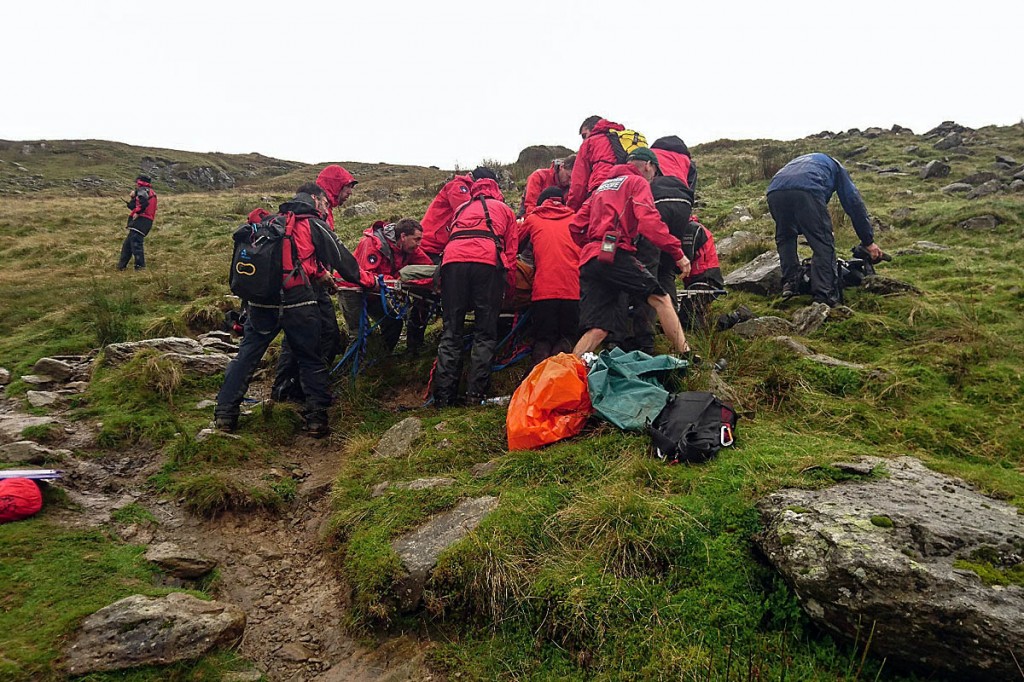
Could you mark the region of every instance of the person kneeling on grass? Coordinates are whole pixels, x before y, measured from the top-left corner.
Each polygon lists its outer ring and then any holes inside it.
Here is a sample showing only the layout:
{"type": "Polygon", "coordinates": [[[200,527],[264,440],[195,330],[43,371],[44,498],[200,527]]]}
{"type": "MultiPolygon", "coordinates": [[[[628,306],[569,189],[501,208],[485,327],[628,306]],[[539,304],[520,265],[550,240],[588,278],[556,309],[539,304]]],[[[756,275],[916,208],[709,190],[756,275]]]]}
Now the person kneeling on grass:
{"type": "Polygon", "coordinates": [[[595,350],[612,331],[622,334],[627,318],[628,295],[643,296],[656,312],[665,333],[678,353],[689,353],[690,349],[671,298],[635,256],[635,241],[640,234],[670,255],[684,277],[690,273],[690,262],[684,254],[679,240],[670,234],[655,207],[650,184],[658,169],[658,159],[649,149],[639,148],[630,153],[626,163],[614,166],[610,177],[597,187],[570,224],[570,231],[581,248],[581,297],[580,308],[581,328],[586,330],[572,352],[579,355],[595,350]]]}

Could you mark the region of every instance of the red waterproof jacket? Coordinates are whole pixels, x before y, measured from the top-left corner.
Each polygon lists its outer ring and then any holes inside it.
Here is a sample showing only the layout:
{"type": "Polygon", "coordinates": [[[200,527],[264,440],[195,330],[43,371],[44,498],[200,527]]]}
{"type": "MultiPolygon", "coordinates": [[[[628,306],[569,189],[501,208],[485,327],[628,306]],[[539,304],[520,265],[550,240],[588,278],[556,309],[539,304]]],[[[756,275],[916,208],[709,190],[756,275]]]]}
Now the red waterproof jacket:
{"type": "Polygon", "coordinates": [[[471,175],[457,176],[443,186],[429,206],[421,222],[424,233],[424,237],[421,246],[427,254],[439,254],[443,252],[448,238],[448,230],[456,210],[470,198],[470,189],[474,182],[471,175]]]}
{"type": "Polygon", "coordinates": [[[581,265],[596,257],[600,251],[602,241],[607,233],[618,231],[617,248],[632,252],[637,251],[634,242],[641,234],[676,261],[683,257],[680,241],[671,235],[656,208],[649,184],[634,166],[627,164],[612,166],[611,177],[598,187],[576,215],[570,224],[570,231],[576,241],[582,246],[580,261],[581,265]]]}
{"type": "Polygon", "coordinates": [[[520,230],[523,236],[528,235],[533,245],[535,269],[531,297],[533,301],[555,299],[576,300],[580,298],[579,266],[580,248],[569,233],[569,226],[575,213],[557,199],[548,199],[525,218],[520,230]]]}
{"type": "MultiPolygon", "coordinates": [[[[377,221],[371,227],[366,229],[354,253],[361,271],[367,273],[375,281],[380,274],[389,279],[397,279],[400,270],[407,265],[432,265],[431,258],[420,248],[410,254],[399,249],[396,243],[388,239],[383,229],[385,225],[384,221],[377,221]]],[[[360,288],[353,284],[342,281],[339,286],[347,288],[360,288]]]]}
{"type": "Polygon", "coordinates": [[[524,200],[525,215],[532,213],[537,207],[537,201],[541,193],[547,188],[558,186],[556,168],[553,162],[550,168],[539,169],[530,174],[527,180],[523,202],[524,200]]]}
{"type": "Polygon", "coordinates": [[[673,176],[681,180],[689,189],[693,190],[691,173],[692,163],[691,157],[683,154],[663,149],[653,148],[650,150],[654,152],[659,162],[659,167],[663,175],[673,176]]]}
{"type": "Polygon", "coordinates": [[[442,264],[460,262],[474,262],[500,266],[507,271],[515,270],[518,247],[518,224],[512,210],[503,201],[503,196],[495,180],[484,178],[473,183],[470,192],[471,199],[457,209],[450,230],[446,231],[446,243],[442,264]],[[489,215],[490,225],[486,219],[489,215]]]}
{"type": "MultiPolygon", "coordinates": [[[[713,234],[693,216],[690,223],[689,228],[694,230],[693,241],[695,248],[691,261],[691,273],[684,279],[684,283],[688,285],[694,281],[699,281],[708,270],[721,268],[718,257],[713,234]]],[[[686,238],[690,239],[689,233],[686,238]]]]}
{"type": "Polygon", "coordinates": [[[579,148],[572,174],[569,192],[565,202],[573,211],[578,211],[589,194],[606,179],[612,176],[612,168],[618,163],[611,142],[608,138],[608,130],[624,130],[624,126],[602,119],[594,127],[579,148]]]}
{"type": "Polygon", "coordinates": [[[154,220],[157,209],[158,200],[155,191],[153,191],[151,184],[142,180],[136,180],[136,188],[128,207],[131,209],[131,218],[142,217],[150,220],[154,220]],[[140,194],[140,188],[145,188],[144,191],[140,194]]]}
{"type": "Polygon", "coordinates": [[[327,212],[326,220],[331,230],[335,230],[335,226],[333,214],[333,209],[339,205],[339,195],[345,186],[356,183],[353,176],[344,168],[336,164],[331,164],[324,168],[318,175],[316,179],[316,184],[326,191],[331,210],[327,212]]]}

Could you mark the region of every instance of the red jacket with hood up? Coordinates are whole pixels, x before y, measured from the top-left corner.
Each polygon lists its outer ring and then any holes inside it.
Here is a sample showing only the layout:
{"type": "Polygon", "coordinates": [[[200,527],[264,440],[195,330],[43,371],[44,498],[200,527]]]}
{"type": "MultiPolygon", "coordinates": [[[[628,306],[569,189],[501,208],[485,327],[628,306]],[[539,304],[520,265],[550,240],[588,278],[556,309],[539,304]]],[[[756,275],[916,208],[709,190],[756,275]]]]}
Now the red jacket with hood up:
{"type": "Polygon", "coordinates": [[[153,190],[151,184],[142,180],[136,180],[136,188],[133,194],[133,201],[129,208],[131,208],[131,218],[142,217],[150,220],[154,220],[157,209],[157,195],[153,190]],[[148,199],[144,201],[137,195],[140,188],[147,188],[144,193],[148,193],[148,199]]]}
{"type": "Polygon", "coordinates": [[[582,246],[580,261],[581,265],[598,256],[604,236],[609,232],[619,230],[617,248],[632,252],[637,251],[634,243],[638,235],[642,235],[677,261],[684,257],[679,240],[670,234],[655,206],[649,183],[633,165],[622,164],[611,167],[611,177],[599,186],[585,203],[570,224],[570,231],[576,241],[582,246]]]}
{"type": "MultiPolygon", "coordinates": [[[[416,264],[431,265],[432,261],[420,247],[410,254],[401,250],[396,242],[388,240],[383,231],[385,225],[384,221],[378,221],[364,231],[363,236],[357,246],[354,255],[359,264],[361,273],[366,273],[375,281],[380,274],[389,279],[397,279],[403,266],[416,264]]],[[[343,281],[339,286],[347,288],[361,288],[343,281]]]]}
{"type": "Polygon", "coordinates": [[[524,214],[528,215],[537,209],[537,201],[541,193],[547,188],[559,186],[557,180],[557,169],[553,162],[551,167],[536,170],[528,177],[524,194],[524,214]]]}
{"type": "Polygon", "coordinates": [[[473,183],[469,194],[471,198],[456,210],[450,229],[446,230],[443,264],[460,262],[473,262],[499,266],[508,272],[515,271],[518,248],[518,225],[514,213],[503,201],[503,196],[496,182],[487,177],[473,183]],[[459,237],[460,233],[465,231],[484,232],[493,231],[496,239],[483,235],[468,237],[459,237]],[[486,218],[487,214],[492,222],[489,229],[486,218]]]}
{"type": "Polygon", "coordinates": [[[533,248],[535,266],[532,293],[532,301],[557,299],[566,300],[580,300],[579,270],[580,248],[569,232],[569,226],[574,216],[574,212],[557,199],[548,199],[526,216],[521,228],[522,236],[529,235],[533,248]]]}
{"type": "Polygon", "coordinates": [[[606,179],[612,176],[612,169],[618,163],[607,133],[612,130],[624,130],[624,126],[602,119],[591,130],[587,137],[582,143],[577,154],[566,203],[573,211],[578,211],[589,194],[606,179]]]}
{"type": "Polygon", "coordinates": [[[345,169],[339,165],[333,164],[324,168],[316,178],[316,184],[326,191],[331,210],[327,212],[326,221],[333,232],[335,226],[333,214],[333,209],[339,205],[340,192],[348,185],[356,183],[353,176],[345,169]]]}
{"type": "Polygon", "coordinates": [[[423,228],[424,236],[421,246],[427,254],[439,254],[444,250],[448,237],[447,232],[456,209],[466,202],[470,197],[470,190],[474,181],[471,175],[461,176],[457,175],[443,186],[429,206],[421,222],[423,228]]]}

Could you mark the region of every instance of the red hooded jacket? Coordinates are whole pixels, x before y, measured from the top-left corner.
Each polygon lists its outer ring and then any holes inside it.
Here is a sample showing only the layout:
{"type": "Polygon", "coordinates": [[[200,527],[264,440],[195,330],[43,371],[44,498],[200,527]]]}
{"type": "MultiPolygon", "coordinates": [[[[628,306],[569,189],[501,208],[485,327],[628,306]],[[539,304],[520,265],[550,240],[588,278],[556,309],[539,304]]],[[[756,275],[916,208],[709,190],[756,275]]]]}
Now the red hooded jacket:
{"type": "Polygon", "coordinates": [[[689,227],[696,228],[697,232],[694,241],[700,244],[691,259],[691,272],[683,281],[688,285],[697,279],[710,269],[720,267],[713,234],[693,216],[689,227]]]}
{"type": "Polygon", "coordinates": [[[559,186],[557,180],[557,170],[554,163],[548,168],[539,169],[530,174],[527,180],[523,202],[524,200],[525,215],[532,213],[537,207],[537,201],[541,193],[547,188],[559,186]]]}
{"type": "Polygon", "coordinates": [[[503,196],[496,182],[485,177],[473,183],[469,194],[472,198],[457,209],[450,228],[446,233],[443,264],[459,262],[473,262],[491,265],[500,265],[508,272],[515,270],[518,247],[518,225],[514,213],[503,201],[503,196]],[[490,225],[486,222],[489,215],[490,225]]]}
{"type": "Polygon", "coordinates": [[[655,206],[649,183],[634,166],[627,164],[612,166],[610,178],[597,187],[570,224],[570,231],[576,241],[582,246],[580,261],[581,265],[598,256],[603,239],[607,233],[618,230],[618,248],[627,251],[636,252],[634,241],[641,234],[676,261],[684,257],[679,240],[670,234],[655,206]]]}
{"type": "Polygon", "coordinates": [[[154,221],[157,208],[158,199],[156,194],[153,190],[151,184],[142,180],[136,180],[136,189],[133,195],[133,201],[131,207],[131,218],[141,217],[154,221]],[[144,201],[138,195],[139,188],[146,188],[146,193],[148,193],[148,199],[144,201]]]}
{"type": "Polygon", "coordinates": [[[691,176],[692,161],[690,157],[683,154],[663,149],[653,148],[650,150],[657,156],[659,163],[659,167],[663,175],[676,177],[684,183],[688,189],[693,189],[693,179],[691,176]]]}
{"type": "Polygon", "coordinates": [[[471,175],[457,176],[446,183],[431,202],[421,222],[423,228],[424,236],[421,246],[427,254],[440,254],[444,249],[448,239],[448,229],[456,210],[470,198],[470,189],[474,182],[471,175]]]}
{"type": "Polygon", "coordinates": [[[520,230],[523,236],[529,235],[533,247],[535,267],[531,297],[533,301],[555,299],[576,300],[580,298],[579,268],[580,248],[569,233],[569,226],[575,213],[557,199],[548,199],[525,218],[520,230]]]}
{"type": "Polygon", "coordinates": [[[578,211],[589,194],[606,179],[612,176],[612,168],[618,163],[607,133],[612,130],[624,130],[624,126],[602,119],[591,129],[587,138],[583,141],[577,154],[566,203],[573,211],[578,211]]]}
{"type": "MultiPolygon", "coordinates": [[[[385,225],[384,221],[377,221],[371,227],[366,229],[354,253],[361,271],[368,274],[375,282],[379,274],[390,280],[398,278],[400,270],[407,265],[421,264],[432,265],[430,257],[420,248],[410,254],[401,250],[395,242],[388,240],[383,231],[385,225]]],[[[343,282],[339,286],[349,288],[358,288],[354,284],[343,282]]]]}
{"type": "Polygon", "coordinates": [[[326,220],[331,230],[335,230],[335,226],[333,214],[333,208],[339,206],[339,199],[341,191],[348,185],[357,183],[353,176],[341,166],[336,164],[331,164],[324,168],[318,175],[316,179],[316,184],[326,191],[331,210],[327,212],[326,220]]]}

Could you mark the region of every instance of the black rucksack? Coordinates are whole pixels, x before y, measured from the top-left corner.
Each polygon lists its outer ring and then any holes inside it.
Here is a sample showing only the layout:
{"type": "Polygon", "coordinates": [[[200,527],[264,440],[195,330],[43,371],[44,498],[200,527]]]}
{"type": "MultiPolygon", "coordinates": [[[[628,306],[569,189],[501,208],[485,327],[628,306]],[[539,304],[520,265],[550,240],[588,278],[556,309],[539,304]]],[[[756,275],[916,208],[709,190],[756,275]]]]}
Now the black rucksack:
{"type": "Polygon", "coordinates": [[[262,222],[243,225],[233,233],[234,248],[229,281],[230,291],[243,300],[260,305],[279,305],[282,301],[285,275],[294,276],[302,272],[301,263],[289,224],[294,224],[294,214],[267,216],[262,222]],[[286,241],[291,245],[293,269],[289,274],[283,271],[282,250],[286,241]]]}
{"type": "Polygon", "coordinates": [[[706,461],[716,454],[721,447],[727,447],[733,445],[737,416],[731,405],[720,400],[710,392],[685,392],[671,395],[666,405],[648,429],[651,437],[655,456],[669,463],[690,462],[698,463],[706,461]]]}

